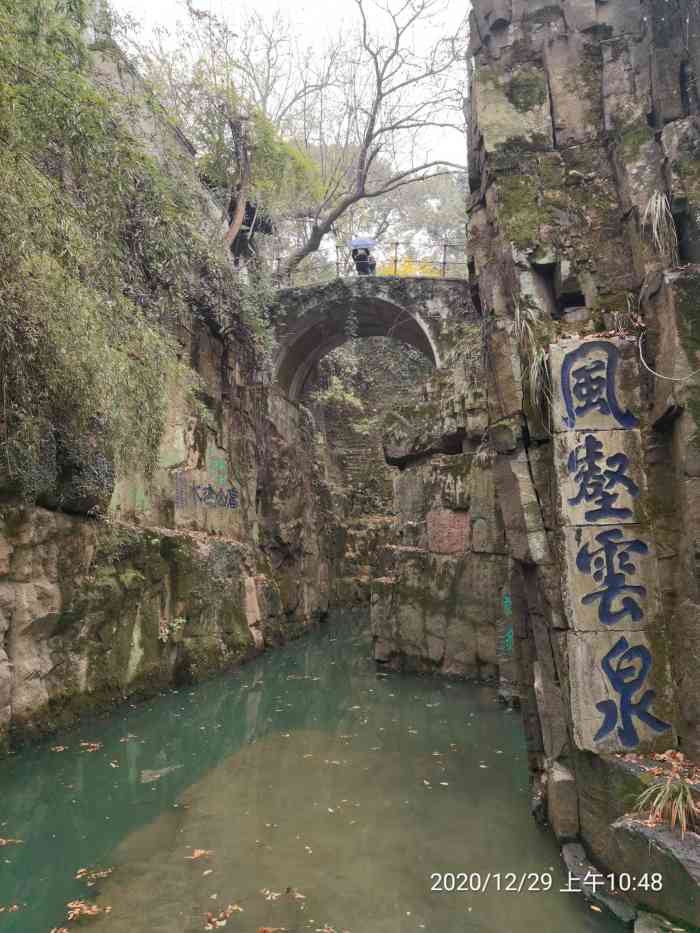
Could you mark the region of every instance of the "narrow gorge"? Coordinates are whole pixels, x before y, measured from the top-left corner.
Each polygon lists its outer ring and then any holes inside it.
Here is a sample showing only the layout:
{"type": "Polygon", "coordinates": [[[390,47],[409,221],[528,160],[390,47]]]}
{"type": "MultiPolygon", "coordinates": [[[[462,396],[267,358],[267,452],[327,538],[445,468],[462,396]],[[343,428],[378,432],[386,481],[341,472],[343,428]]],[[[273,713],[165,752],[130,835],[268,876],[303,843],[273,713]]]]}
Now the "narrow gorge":
{"type": "MultiPolygon", "coordinates": [[[[47,111],[35,165],[75,213],[79,254],[43,181],[23,201],[7,180],[31,160],[6,153],[0,172],[0,215],[7,231],[0,323],[9,334],[23,294],[38,314],[0,342],[0,739],[11,811],[0,815],[8,882],[0,881],[0,931],[47,933],[89,924],[118,930],[273,929],[334,931],[329,916],[353,933],[411,930],[693,931],[700,922],[700,671],[700,8],[696,0],[473,0],[468,60],[465,276],[359,275],[265,289],[254,274],[222,273],[202,256],[197,238],[222,226],[219,211],[198,173],[193,147],[163,111],[121,49],[96,28],[83,29],[82,108],[98,99],[104,116],[61,137],[47,111]],[[75,841],[51,857],[69,864],[113,859],[115,874],[97,883],[97,903],[113,910],[63,921],[54,906],[76,896],[52,880],[45,911],[32,914],[41,861],[21,867],[22,832],[52,833],[52,796],[59,785],[91,798],[90,815],[75,820],[75,841]],[[309,793],[311,821],[346,813],[386,831],[386,850],[373,836],[356,849],[357,875],[332,860],[334,828],[277,856],[274,833],[309,793]],[[533,897],[495,888],[481,926],[479,899],[429,898],[429,874],[532,872],[533,897]],[[240,891],[277,884],[259,904],[228,913],[220,887],[194,906],[185,869],[216,870],[216,852],[240,891]],[[129,400],[113,440],[105,409],[70,420],[92,377],[90,353],[129,400]],[[50,344],[53,311],[67,294],[70,348],[50,358],[57,382],[42,383],[41,366],[17,376],[18,361],[50,344]],[[676,783],[689,794],[687,831],[639,804],[652,782],[676,783]],[[95,229],[91,186],[112,204],[127,244],[97,286],[112,228],[95,229]],[[316,845],[326,847],[309,885],[329,881],[308,924],[294,874],[316,845]],[[354,752],[357,777],[328,794],[304,769],[312,757],[341,773],[354,752]],[[90,762],[55,770],[98,729],[113,775],[90,762]],[[163,328],[171,356],[146,377],[146,357],[160,351],[137,322],[143,308],[163,328]],[[388,890],[379,907],[360,906],[372,881],[372,857],[388,890]],[[6,386],[18,384],[40,405],[25,423],[6,386]],[[100,170],[73,157],[83,138],[104,146],[100,170]],[[131,431],[155,439],[152,458],[128,456],[131,431]],[[542,889],[542,872],[567,879],[585,897],[542,889]],[[107,786],[127,771],[124,753],[141,798],[107,786]],[[394,787],[409,817],[379,805],[384,787],[394,787]],[[125,826],[104,842],[92,819],[111,822],[113,811],[125,826]],[[162,734],[162,757],[143,759],[137,736],[155,744],[162,734]],[[459,792],[465,795],[425,805],[409,795],[459,792]],[[178,198],[186,190],[197,206],[184,217],[178,198]],[[177,226],[177,249],[157,237],[177,226]],[[251,864],[231,846],[239,834],[251,864]],[[268,783],[277,805],[259,803],[268,783]],[[444,845],[450,861],[428,865],[444,845]]],[[[22,68],[0,82],[0,119],[19,105],[22,68]]]]}

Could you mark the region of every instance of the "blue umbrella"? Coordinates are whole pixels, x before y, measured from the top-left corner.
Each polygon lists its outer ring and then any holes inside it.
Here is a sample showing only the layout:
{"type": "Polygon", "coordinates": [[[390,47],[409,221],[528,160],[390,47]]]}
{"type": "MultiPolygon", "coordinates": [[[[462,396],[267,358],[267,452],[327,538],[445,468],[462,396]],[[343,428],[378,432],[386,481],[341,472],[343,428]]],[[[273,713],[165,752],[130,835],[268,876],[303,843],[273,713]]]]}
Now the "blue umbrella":
{"type": "Polygon", "coordinates": [[[355,249],[359,249],[363,248],[367,249],[371,249],[376,247],[376,240],[366,237],[355,237],[350,241],[351,248],[355,249]]]}

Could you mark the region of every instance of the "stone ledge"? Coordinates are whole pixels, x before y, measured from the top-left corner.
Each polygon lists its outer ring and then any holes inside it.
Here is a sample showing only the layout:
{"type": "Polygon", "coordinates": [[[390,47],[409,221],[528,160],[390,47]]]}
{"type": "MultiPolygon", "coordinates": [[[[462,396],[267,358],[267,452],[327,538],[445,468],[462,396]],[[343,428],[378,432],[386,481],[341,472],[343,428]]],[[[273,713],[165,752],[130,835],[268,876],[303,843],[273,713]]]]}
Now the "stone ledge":
{"type": "Polygon", "coordinates": [[[600,877],[602,873],[588,860],[583,846],[579,843],[567,843],[562,848],[562,857],[569,873],[572,885],[580,886],[583,894],[587,901],[603,909],[624,924],[631,927],[635,920],[637,915],[636,909],[626,901],[610,893],[608,887],[604,886],[597,890],[598,884],[594,886],[584,881],[588,877],[595,876],[600,877]]]}

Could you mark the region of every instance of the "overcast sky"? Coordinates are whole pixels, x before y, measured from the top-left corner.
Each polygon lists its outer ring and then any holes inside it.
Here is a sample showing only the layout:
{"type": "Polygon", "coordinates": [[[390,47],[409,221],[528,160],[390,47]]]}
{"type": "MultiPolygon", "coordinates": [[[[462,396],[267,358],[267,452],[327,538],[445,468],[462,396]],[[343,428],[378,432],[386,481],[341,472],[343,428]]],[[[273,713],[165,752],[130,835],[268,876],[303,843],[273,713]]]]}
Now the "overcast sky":
{"type": "MultiPolygon", "coordinates": [[[[322,43],[326,35],[335,35],[344,22],[349,24],[357,22],[353,0],[346,0],[346,4],[340,4],[335,0],[298,0],[294,3],[286,3],[282,0],[255,0],[254,9],[263,15],[270,14],[281,8],[301,28],[310,45],[315,41],[322,43]]],[[[118,12],[132,16],[140,21],[146,29],[158,24],[169,26],[174,24],[178,18],[184,18],[182,4],[176,0],[111,0],[111,4],[118,12]]],[[[448,130],[432,130],[430,140],[431,158],[442,159],[462,165],[466,163],[466,145],[464,134],[448,130]]],[[[225,16],[235,24],[243,15],[246,6],[235,0],[197,0],[197,8],[210,10],[219,16],[225,16]]],[[[463,15],[467,4],[450,1],[445,19],[445,34],[455,27],[463,15]]]]}

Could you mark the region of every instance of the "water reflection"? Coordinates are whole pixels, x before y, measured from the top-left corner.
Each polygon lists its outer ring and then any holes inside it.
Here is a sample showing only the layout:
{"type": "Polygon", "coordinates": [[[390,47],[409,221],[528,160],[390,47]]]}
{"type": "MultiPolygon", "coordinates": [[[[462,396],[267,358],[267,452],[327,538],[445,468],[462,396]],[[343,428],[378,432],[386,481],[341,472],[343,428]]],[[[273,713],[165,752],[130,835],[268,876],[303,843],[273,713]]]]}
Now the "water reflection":
{"type": "Polygon", "coordinates": [[[467,931],[581,933],[617,929],[574,897],[557,892],[564,883],[554,842],[535,828],[528,814],[524,747],[518,717],[500,708],[489,690],[423,678],[378,676],[367,656],[366,620],[345,618],[314,636],[207,685],[156,699],[153,703],[51,741],[67,750],[33,749],[14,759],[0,777],[4,805],[0,835],[24,838],[24,845],[0,849],[0,904],[20,903],[19,914],[0,914],[0,931],[42,933],[62,924],[66,901],[97,892],[99,904],[112,906],[110,916],[89,926],[119,933],[187,933],[204,929],[207,913],[216,916],[231,903],[244,909],[228,918],[227,929],[253,932],[260,927],[376,933],[419,930],[452,933],[467,931]],[[439,894],[430,892],[431,872],[544,871],[555,871],[555,891],[538,894],[439,894]],[[73,878],[78,868],[114,866],[114,874],[91,890],[73,878]],[[102,743],[94,752],[80,748],[80,740],[102,743]]]}

